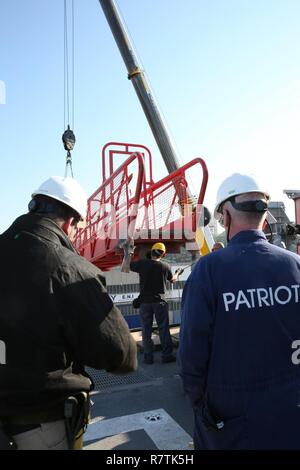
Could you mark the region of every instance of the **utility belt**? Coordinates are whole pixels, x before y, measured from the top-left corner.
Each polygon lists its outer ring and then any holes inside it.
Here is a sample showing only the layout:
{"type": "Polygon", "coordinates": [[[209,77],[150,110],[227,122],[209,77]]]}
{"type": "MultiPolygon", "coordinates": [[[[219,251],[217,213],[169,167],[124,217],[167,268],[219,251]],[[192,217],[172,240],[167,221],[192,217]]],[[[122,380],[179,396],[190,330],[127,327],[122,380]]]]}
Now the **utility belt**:
{"type": "Polygon", "coordinates": [[[142,303],[158,303],[165,302],[166,304],[166,294],[140,294],[137,298],[133,300],[133,307],[135,308],[139,308],[142,303]]]}
{"type": "Polygon", "coordinates": [[[68,438],[69,449],[82,449],[83,435],[89,422],[90,410],[90,405],[89,394],[86,392],[80,392],[69,397],[61,404],[56,408],[41,412],[31,413],[14,416],[0,418],[0,450],[15,450],[16,446],[13,440],[12,436],[32,430],[39,427],[41,423],[52,422],[61,420],[65,421],[67,440],[68,438]]]}

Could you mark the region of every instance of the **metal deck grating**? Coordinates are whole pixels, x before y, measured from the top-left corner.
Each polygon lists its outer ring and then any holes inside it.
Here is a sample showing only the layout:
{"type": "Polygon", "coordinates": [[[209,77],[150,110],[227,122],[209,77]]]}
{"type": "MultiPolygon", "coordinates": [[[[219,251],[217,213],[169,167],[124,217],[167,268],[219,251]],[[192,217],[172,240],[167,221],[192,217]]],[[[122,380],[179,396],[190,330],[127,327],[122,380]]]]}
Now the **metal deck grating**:
{"type": "Polygon", "coordinates": [[[144,383],[149,381],[153,381],[153,377],[145,374],[140,370],[135,371],[131,373],[124,375],[116,375],[108,373],[103,370],[96,370],[92,368],[86,367],[86,371],[91,377],[95,385],[95,390],[105,390],[120,386],[136,384],[144,383]]]}

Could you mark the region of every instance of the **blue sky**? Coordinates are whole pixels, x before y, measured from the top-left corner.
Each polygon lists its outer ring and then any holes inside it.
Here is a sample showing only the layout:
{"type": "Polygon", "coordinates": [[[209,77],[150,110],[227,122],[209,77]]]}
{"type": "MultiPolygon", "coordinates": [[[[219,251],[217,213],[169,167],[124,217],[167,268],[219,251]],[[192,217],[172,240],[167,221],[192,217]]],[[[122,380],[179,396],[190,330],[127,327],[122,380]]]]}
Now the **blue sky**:
{"type": "MultiPolygon", "coordinates": [[[[206,203],[212,210],[218,186],[225,177],[234,172],[250,172],[259,176],[271,193],[273,200],[284,200],[290,218],[294,219],[294,204],[282,194],[282,189],[299,189],[300,115],[300,64],[299,55],[300,33],[300,0],[118,0],[118,4],[173,138],[182,163],[201,155],[206,161],[210,175],[206,203]]],[[[64,129],[63,86],[63,0],[2,0],[0,6],[0,80],[5,83],[6,95],[5,104],[0,104],[1,212],[0,233],[20,214],[26,212],[31,192],[48,176],[64,173],[65,155],[60,137],[64,129]]],[[[125,67],[104,16],[97,0],[75,0],[76,15],[75,130],[77,141],[73,157],[74,174],[90,195],[101,183],[100,152],[103,145],[112,140],[141,143],[151,148],[155,164],[155,180],[167,174],[156,144],[127,74],[125,67]]]]}

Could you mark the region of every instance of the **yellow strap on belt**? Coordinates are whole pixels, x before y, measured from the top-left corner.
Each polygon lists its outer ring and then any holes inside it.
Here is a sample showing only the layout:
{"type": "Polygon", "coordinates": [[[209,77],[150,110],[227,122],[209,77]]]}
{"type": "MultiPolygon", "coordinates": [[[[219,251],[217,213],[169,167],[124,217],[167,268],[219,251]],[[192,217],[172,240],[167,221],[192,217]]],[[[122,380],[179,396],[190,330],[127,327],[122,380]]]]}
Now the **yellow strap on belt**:
{"type": "Polygon", "coordinates": [[[76,436],[74,442],[73,449],[71,450],[82,450],[83,446],[83,439],[84,433],[85,431],[83,427],[76,436]]]}
{"type": "Polygon", "coordinates": [[[210,253],[213,245],[214,244],[214,240],[211,233],[211,232],[207,225],[206,227],[198,227],[196,231],[196,235],[195,237],[197,244],[198,244],[201,255],[203,256],[210,253]]]}

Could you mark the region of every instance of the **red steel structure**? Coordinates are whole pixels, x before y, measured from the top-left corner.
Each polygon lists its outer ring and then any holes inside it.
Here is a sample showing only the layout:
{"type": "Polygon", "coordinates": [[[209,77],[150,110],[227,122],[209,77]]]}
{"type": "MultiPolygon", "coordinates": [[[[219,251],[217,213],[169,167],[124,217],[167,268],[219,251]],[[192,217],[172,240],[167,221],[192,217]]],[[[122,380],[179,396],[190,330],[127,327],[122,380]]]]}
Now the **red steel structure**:
{"type": "Polygon", "coordinates": [[[183,243],[195,241],[195,234],[200,215],[208,179],[208,173],[204,159],[196,158],[157,182],[153,182],[152,169],[152,157],[148,148],[142,145],[114,142],[110,142],[104,146],[102,153],[102,169],[103,181],[101,186],[89,197],[88,204],[86,227],[78,231],[74,243],[79,253],[103,270],[108,270],[115,266],[120,265],[122,261],[123,252],[119,245],[129,237],[134,238],[136,247],[135,256],[143,249],[149,249],[154,242],[161,240],[166,244],[168,252],[178,252],[183,243]],[[191,190],[188,183],[191,173],[195,174],[201,166],[202,175],[199,171],[200,190],[198,195],[191,200],[190,196],[191,190]],[[116,161],[120,166],[115,170],[116,161]]]}

